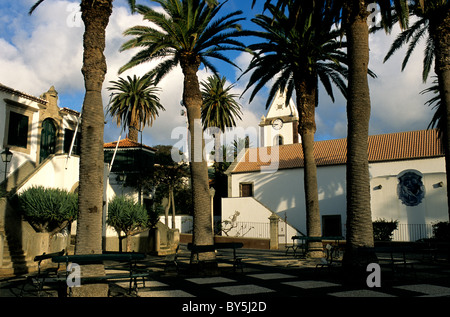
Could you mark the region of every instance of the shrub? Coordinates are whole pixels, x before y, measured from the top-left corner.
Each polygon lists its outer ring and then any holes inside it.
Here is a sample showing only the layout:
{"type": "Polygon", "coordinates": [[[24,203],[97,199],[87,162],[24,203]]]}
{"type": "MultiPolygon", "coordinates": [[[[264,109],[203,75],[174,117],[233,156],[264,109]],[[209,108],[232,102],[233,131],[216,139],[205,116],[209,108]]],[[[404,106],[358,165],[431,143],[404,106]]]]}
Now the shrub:
{"type": "Polygon", "coordinates": [[[128,198],[124,196],[116,196],[109,202],[108,209],[108,213],[107,224],[113,227],[119,235],[119,251],[122,251],[122,239],[127,237],[127,251],[131,251],[131,242],[128,238],[130,236],[141,231],[148,226],[149,217],[148,216],[147,211],[143,205],[134,202],[133,198],[128,198]],[[121,232],[124,232],[125,237],[121,237],[121,232]]]}
{"type": "Polygon", "coordinates": [[[432,225],[433,231],[433,236],[436,240],[443,241],[450,241],[450,223],[448,222],[439,222],[432,225]]]}
{"type": "Polygon", "coordinates": [[[388,221],[384,219],[377,219],[377,220],[373,222],[373,228],[374,240],[377,241],[392,241],[393,231],[397,229],[398,225],[398,221],[397,220],[393,221],[394,220],[388,221]]]}
{"type": "Polygon", "coordinates": [[[33,186],[18,195],[18,205],[25,218],[36,231],[41,232],[48,232],[52,234],[58,233],[74,220],[76,220],[78,211],[78,195],[74,193],[70,193],[64,190],[52,188],[45,188],[42,186],[33,186]]]}

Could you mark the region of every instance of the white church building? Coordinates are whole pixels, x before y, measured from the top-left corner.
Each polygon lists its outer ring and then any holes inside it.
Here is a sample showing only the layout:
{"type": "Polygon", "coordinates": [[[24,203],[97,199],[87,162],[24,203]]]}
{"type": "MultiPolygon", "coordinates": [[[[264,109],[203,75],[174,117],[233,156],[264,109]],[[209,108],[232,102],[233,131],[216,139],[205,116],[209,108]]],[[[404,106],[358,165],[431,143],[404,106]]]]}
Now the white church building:
{"type": "MultiPolygon", "coordinates": [[[[286,108],[284,96],[278,93],[260,124],[262,147],[246,149],[228,169],[228,198],[222,198],[222,221],[227,220],[244,223],[269,223],[269,218],[273,213],[280,217],[279,243],[291,243],[291,235],[306,234],[306,219],[303,176],[303,154],[301,142],[298,132],[298,113],[292,100],[286,108]]],[[[431,224],[441,221],[448,221],[445,163],[444,154],[436,130],[425,130],[369,136],[368,143],[372,219],[397,220],[399,225],[394,234],[394,241],[412,241],[432,236],[431,224]]],[[[346,211],[346,139],[315,141],[314,150],[317,167],[318,189],[322,231],[323,236],[345,235],[346,211]]],[[[248,230],[247,237],[255,237],[266,238],[261,234],[248,230]]]]}

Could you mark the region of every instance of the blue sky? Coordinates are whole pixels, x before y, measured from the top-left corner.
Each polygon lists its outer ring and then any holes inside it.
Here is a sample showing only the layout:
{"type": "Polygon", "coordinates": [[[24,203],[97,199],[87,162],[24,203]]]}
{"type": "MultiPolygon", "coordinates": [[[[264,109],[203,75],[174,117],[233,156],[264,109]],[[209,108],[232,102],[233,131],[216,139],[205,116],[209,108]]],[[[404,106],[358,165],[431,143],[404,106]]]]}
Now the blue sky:
{"type": "MultiPolygon", "coordinates": [[[[0,1],[0,83],[15,89],[38,96],[54,85],[59,94],[59,107],[67,107],[77,110],[81,109],[84,92],[83,79],[81,74],[83,26],[77,22],[76,1],[45,0],[30,17],[27,13],[35,0],[0,1]]],[[[390,36],[380,32],[370,37],[370,68],[377,73],[378,79],[370,79],[372,110],[370,134],[375,134],[426,129],[432,115],[432,110],[423,104],[429,98],[418,93],[432,84],[432,78],[424,85],[421,78],[423,51],[424,42],[416,49],[405,71],[401,72],[400,65],[405,50],[399,52],[384,65],[382,60],[398,32],[397,28],[390,36]]],[[[166,109],[155,122],[153,126],[145,128],[143,138],[147,145],[170,144],[177,142],[170,136],[175,128],[185,126],[185,120],[180,114],[180,104],[182,85],[182,75],[179,68],[161,82],[161,101],[166,109]]],[[[143,23],[139,15],[131,15],[124,0],[115,0],[113,14],[107,29],[107,44],[105,52],[108,65],[108,71],[104,86],[103,98],[105,106],[109,101],[107,89],[110,80],[118,80],[117,70],[131,57],[132,52],[119,53],[118,49],[125,40],[121,33],[128,28],[143,23]]],[[[346,101],[337,91],[335,104],[324,93],[320,93],[316,117],[317,127],[316,140],[346,137],[347,126],[345,109],[346,101]]],[[[260,119],[265,113],[266,94],[262,91],[250,105],[247,92],[240,100],[244,114],[243,119],[238,125],[245,128],[257,128],[260,119]]],[[[261,5],[263,0],[259,0],[255,9],[251,10],[251,0],[230,0],[224,7],[224,13],[238,9],[243,11],[248,20],[242,24],[246,28],[254,28],[250,20],[256,14],[261,12],[261,5]]],[[[235,93],[241,94],[246,84],[245,77],[238,82],[235,82],[240,73],[238,69],[217,62],[220,71],[230,82],[236,84],[235,93]]],[[[121,132],[108,116],[105,128],[105,142],[116,140],[121,132]]],[[[233,53],[229,56],[244,70],[248,64],[249,56],[244,53],[233,53]]],[[[142,65],[122,75],[143,74],[150,69],[151,65],[142,65]]],[[[201,81],[209,76],[203,69],[198,74],[201,81]]],[[[151,4],[151,1],[142,0],[137,3],[151,4]]]]}

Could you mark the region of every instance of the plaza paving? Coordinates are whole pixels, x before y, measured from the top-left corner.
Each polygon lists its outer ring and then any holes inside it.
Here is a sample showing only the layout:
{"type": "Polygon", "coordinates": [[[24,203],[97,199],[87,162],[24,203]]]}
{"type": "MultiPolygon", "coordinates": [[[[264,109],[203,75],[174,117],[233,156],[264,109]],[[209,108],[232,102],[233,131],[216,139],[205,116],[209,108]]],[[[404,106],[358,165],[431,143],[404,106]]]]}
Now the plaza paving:
{"type": "MultiPolygon", "coordinates": [[[[366,297],[394,297],[401,298],[436,297],[450,297],[450,266],[449,261],[424,259],[414,265],[414,270],[409,269],[393,274],[389,268],[383,268],[381,275],[381,287],[375,287],[371,288],[365,285],[365,280],[357,285],[344,283],[340,267],[317,269],[316,265],[321,260],[313,259],[299,259],[280,251],[242,249],[238,250],[238,255],[242,257],[243,269],[234,271],[232,265],[228,261],[231,257],[230,251],[218,251],[220,274],[213,276],[203,276],[199,274],[193,274],[188,271],[190,254],[183,245],[178,255],[179,271],[167,266],[164,257],[148,256],[142,264],[150,273],[149,278],[145,281],[145,285],[140,281],[138,293],[130,296],[145,298],[212,298],[225,299],[242,298],[264,300],[275,300],[282,297],[337,298],[366,297]]],[[[0,278],[0,297],[17,297],[24,282],[24,276],[0,278]]],[[[110,297],[130,297],[127,293],[128,282],[121,282],[110,283],[110,297]]],[[[37,294],[32,287],[27,285],[23,297],[36,297],[37,294]]],[[[40,296],[57,297],[56,291],[49,289],[40,296]]]]}

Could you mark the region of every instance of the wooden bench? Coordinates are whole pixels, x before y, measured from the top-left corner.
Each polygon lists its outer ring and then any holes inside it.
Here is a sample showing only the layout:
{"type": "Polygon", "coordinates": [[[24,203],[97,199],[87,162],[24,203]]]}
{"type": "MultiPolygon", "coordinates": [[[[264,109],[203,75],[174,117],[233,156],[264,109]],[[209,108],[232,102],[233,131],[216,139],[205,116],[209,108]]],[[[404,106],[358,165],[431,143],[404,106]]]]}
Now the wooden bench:
{"type": "MultiPolygon", "coordinates": [[[[119,270],[124,270],[128,273],[118,273],[95,276],[85,276],[81,275],[80,280],[80,284],[85,284],[107,282],[113,280],[129,280],[129,295],[134,291],[137,293],[138,289],[137,284],[137,279],[142,278],[145,288],[145,278],[148,277],[149,273],[137,268],[137,261],[145,259],[145,254],[132,252],[128,253],[111,252],[107,252],[103,254],[68,255],[65,255],[53,257],[52,261],[56,263],[65,263],[67,268],[70,263],[81,265],[103,264],[108,261],[125,263],[127,265],[123,267],[112,267],[112,269],[119,270]]],[[[66,281],[71,273],[67,270],[65,275],[66,281]]],[[[69,286],[69,296],[72,290],[69,286]]]]}
{"type": "Polygon", "coordinates": [[[308,253],[309,249],[308,243],[313,242],[334,241],[333,247],[333,253],[336,254],[336,252],[339,247],[339,241],[344,240],[344,237],[340,236],[322,236],[318,237],[314,236],[292,236],[293,243],[289,246],[286,246],[286,254],[287,256],[290,249],[294,250],[293,251],[293,255],[296,256],[299,249],[304,257],[308,253]],[[297,244],[296,241],[300,241],[297,244]]]}
{"type": "Polygon", "coordinates": [[[408,259],[407,254],[411,254],[416,251],[411,247],[405,246],[392,246],[376,246],[374,249],[375,253],[377,254],[378,264],[382,265],[386,265],[391,268],[393,273],[397,272],[399,267],[403,267],[405,273],[409,265],[410,268],[415,276],[414,264],[418,263],[418,261],[412,259],[408,259]]]}
{"type": "Polygon", "coordinates": [[[36,288],[38,296],[40,296],[47,278],[57,277],[60,267],[59,263],[56,267],[42,267],[42,261],[49,260],[56,256],[62,256],[65,251],[64,249],[60,251],[53,253],[45,253],[45,252],[41,255],[35,256],[33,260],[38,263],[38,269],[35,275],[27,276],[25,282],[22,286],[21,291],[19,296],[22,297],[26,285],[29,284],[33,285],[36,288]]]}
{"type": "Polygon", "coordinates": [[[321,268],[327,267],[330,269],[329,270],[338,263],[337,259],[340,255],[336,253],[340,250],[334,246],[327,244],[325,247],[325,251],[326,257],[320,259],[321,262],[316,265],[316,269],[321,268]]]}
{"type": "Polygon", "coordinates": [[[226,242],[222,243],[214,243],[214,245],[196,245],[189,243],[187,247],[192,252],[192,256],[196,257],[196,261],[199,262],[199,253],[214,252],[221,249],[233,249],[233,269],[235,272],[237,268],[240,268],[243,272],[242,259],[243,258],[237,257],[236,249],[243,247],[243,243],[237,242],[226,242]]]}

